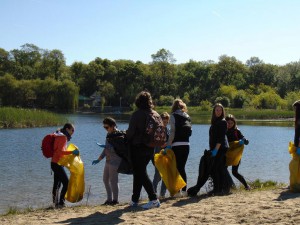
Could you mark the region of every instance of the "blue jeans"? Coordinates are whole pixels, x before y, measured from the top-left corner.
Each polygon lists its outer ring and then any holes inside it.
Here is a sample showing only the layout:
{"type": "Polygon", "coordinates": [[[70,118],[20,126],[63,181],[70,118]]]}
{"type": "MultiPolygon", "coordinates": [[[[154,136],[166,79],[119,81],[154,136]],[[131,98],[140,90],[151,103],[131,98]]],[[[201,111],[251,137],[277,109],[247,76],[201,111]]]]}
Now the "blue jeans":
{"type": "Polygon", "coordinates": [[[161,185],[160,196],[165,196],[166,192],[166,186],[164,182],[162,181],[159,171],[158,172],[157,168],[155,168],[155,172],[153,182],[154,191],[157,193],[157,187],[159,182],[161,181],[161,185]]]}

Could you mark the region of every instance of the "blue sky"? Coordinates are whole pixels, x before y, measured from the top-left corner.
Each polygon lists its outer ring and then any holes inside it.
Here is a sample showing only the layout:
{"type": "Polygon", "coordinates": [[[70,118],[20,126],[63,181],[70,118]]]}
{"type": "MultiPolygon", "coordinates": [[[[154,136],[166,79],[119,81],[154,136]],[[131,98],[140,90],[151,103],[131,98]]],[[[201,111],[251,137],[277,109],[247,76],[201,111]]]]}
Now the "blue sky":
{"type": "Polygon", "coordinates": [[[87,63],[98,57],[113,60],[122,59],[139,60],[145,63],[152,62],[151,55],[164,48],[172,52],[178,63],[184,63],[192,59],[198,61],[213,60],[217,63],[219,56],[224,54],[235,57],[244,63],[252,56],[257,56],[266,63],[282,65],[300,60],[300,1],[296,0],[176,0],[21,0],[0,0],[0,47],[8,51],[15,49],[26,43],[32,43],[43,49],[58,49],[62,51],[68,65],[76,61],[87,63]]]}

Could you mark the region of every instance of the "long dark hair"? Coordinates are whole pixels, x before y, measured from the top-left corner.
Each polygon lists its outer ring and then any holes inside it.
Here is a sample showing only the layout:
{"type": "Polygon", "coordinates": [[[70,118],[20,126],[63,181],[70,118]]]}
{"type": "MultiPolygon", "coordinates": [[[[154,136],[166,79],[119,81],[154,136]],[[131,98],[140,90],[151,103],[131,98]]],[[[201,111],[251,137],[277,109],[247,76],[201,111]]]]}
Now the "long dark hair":
{"type": "Polygon", "coordinates": [[[233,128],[236,129],[237,127],[237,123],[235,118],[232,114],[228,114],[225,118],[226,121],[233,121],[234,123],[234,124],[233,128]]]}
{"type": "Polygon", "coordinates": [[[299,100],[295,102],[294,102],[292,106],[294,107],[295,111],[295,128],[299,128],[300,126],[300,100],[299,100]]]}
{"type": "Polygon", "coordinates": [[[103,120],[103,124],[106,124],[110,126],[111,127],[117,127],[115,119],[114,119],[111,117],[107,117],[103,120]]]}
{"type": "Polygon", "coordinates": [[[71,137],[71,136],[67,131],[66,129],[69,128],[67,129],[72,129],[73,128],[74,130],[74,125],[70,123],[66,123],[63,127],[63,128],[60,129],[60,133],[61,132],[65,135],[66,135],[68,141],[70,141],[71,137]]]}
{"type": "Polygon", "coordinates": [[[139,93],[136,97],[135,101],[135,105],[140,109],[150,109],[154,108],[154,107],[151,95],[148,91],[143,91],[139,93]]]}
{"type": "Polygon", "coordinates": [[[224,119],[225,115],[225,110],[222,104],[220,103],[216,103],[214,106],[212,111],[211,124],[214,124],[216,121],[224,119]],[[221,107],[222,109],[222,113],[220,117],[216,117],[215,112],[216,107],[221,107]]]}

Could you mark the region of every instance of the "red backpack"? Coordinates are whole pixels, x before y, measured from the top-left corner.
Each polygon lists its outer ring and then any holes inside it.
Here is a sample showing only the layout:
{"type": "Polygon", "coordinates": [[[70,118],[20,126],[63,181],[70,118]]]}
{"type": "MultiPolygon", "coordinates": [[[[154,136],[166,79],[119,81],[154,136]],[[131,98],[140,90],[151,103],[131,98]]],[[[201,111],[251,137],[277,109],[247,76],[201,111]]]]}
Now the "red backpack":
{"type": "Polygon", "coordinates": [[[53,157],[54,151],[54,143],[56,135],[53,133],[49,134],[48,134],[43,138],[41,148],[43,154],[46,158],[50,158],[53,157]]]}
{"type": "Polygon", "coordinates": [[[145,138],[145,144],[150,147],[159,147],[165,144],[165,143],[167,139],[166,129],[164,125],[161,116],[155,111],[153,109],[151,113],[147,115],[146,123],[145,138]]]}

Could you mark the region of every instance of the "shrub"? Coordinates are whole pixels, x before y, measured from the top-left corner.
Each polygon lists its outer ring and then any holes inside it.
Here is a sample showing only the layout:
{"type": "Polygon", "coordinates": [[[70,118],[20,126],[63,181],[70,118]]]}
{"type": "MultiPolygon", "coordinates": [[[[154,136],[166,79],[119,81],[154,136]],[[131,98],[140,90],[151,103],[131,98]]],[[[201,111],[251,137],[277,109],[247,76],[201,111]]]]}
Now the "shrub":
{"type": "Polygon", "coordinates": [[[211,104],[208,100],[204,100],[200,102],[200,109],[203,111],[210,111],[211,109],[211,104]]]}
{"type": "Polygon", "coordinates": [[[220,103],[225,107],[229,107],[230,106],[230,102],[229,98],[225,96],[220,96],[222,97],[218,97],[215,99],[215,103],[220,103]]]}

